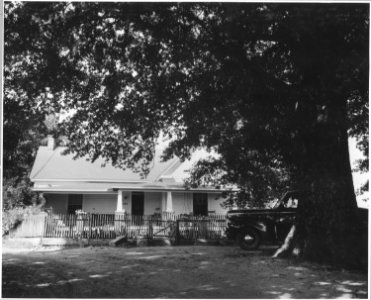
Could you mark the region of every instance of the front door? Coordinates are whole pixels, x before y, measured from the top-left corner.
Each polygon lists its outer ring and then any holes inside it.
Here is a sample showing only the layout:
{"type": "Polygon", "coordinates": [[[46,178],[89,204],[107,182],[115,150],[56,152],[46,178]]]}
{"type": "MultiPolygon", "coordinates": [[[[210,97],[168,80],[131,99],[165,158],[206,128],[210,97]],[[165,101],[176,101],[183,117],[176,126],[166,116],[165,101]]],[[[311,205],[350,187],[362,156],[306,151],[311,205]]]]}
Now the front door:
{"type": "Polygon", "coordinates": [[[74,213],[78,210],[82,210],[82,203],[83,195],[81,194],[69,194],[68,196],[68,200],[67,213],[70,214],[76,214],[74,213]]]}
{"type": "Polygon", "coordinates": [[[132,195],[132,215],[139,216],[143,216],[144,214],[144,193],[142,192],[133,192],[132,195]]]}
{"type": "Polygon", "coordinates": [[[207,193],[194,193],[193,196],[193,214],[196,216],[207,216],[208,214],[208,197],[207,193]]]}

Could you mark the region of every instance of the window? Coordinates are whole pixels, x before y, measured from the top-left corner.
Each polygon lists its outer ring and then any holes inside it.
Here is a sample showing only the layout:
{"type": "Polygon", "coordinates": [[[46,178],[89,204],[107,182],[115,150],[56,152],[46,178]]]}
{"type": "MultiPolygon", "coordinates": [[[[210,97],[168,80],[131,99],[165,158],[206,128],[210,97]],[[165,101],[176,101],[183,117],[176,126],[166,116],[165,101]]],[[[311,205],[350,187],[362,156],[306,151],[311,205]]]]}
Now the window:
{"type": "Polygon", "coordinates": [[[284,207],[287,208],[297,208],[298,204],[298,200],[292,197],[291,197],[284,203],[284,207]]]}
{"type": "Polygon", "coordinates": [[[208,214],[208,198],[206,193],[194,193],[193,196],[193,214],[196,215],[203,216],[207,216],[208,214]]]}
{"type": "Polygon", "coordinates": [[[75,214],[75,211],[78,210],[82,210],[82,199],[83,195],[81,194],[69,194],[68,197],[68,204],[67,213],[70,214],[75,214]]]}

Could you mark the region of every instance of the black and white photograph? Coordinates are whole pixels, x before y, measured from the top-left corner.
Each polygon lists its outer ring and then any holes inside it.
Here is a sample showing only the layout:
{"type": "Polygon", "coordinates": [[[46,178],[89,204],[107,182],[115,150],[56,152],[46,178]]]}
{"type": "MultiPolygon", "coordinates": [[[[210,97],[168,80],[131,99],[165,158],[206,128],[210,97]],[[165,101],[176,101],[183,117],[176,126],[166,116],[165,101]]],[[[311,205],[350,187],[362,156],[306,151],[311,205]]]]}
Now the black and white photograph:
{"type": "Polygon", "coordinates": [[[370,254],[369,217],[369,166],[370,2],[325,1],[289,2],[216,2],[4,1],[1,5],[1,167],[2,239],[1,298],[126,299],[369,299],[370,254]]]}

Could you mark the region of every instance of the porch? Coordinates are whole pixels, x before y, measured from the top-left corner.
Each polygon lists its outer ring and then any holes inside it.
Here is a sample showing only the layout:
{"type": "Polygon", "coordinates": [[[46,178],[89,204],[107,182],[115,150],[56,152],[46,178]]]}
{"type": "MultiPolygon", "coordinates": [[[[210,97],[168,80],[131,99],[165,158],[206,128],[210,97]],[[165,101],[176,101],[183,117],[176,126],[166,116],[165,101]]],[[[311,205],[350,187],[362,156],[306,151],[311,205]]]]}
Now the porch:
{"type": "Polygon", "coordinates": [[[220,205],[225,200],[220,197],[220,192],[200,191],[180,191],[162,190],[158,191],[152,190],[119,190],[96,193],[88,192],[44,192],[46,203],[45,207],[50,209],[54,214],[73,214],[77,211],[83,211],[92,214],[125,214],[138,216],[161,215],[165,213],[178,215],[185,214],[189,214],[206,216],[210,214],[225,214],[227,210],[220,205]]]}

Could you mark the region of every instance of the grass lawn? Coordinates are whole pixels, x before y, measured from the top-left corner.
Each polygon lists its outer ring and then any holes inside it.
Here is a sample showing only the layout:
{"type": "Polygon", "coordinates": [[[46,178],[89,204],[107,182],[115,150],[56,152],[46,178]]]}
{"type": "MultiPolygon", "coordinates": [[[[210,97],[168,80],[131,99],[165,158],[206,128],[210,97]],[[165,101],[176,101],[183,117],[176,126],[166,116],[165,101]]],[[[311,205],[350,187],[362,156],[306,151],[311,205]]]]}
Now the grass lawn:
{"type": "Polygon", "coordinates": [[[34,251],[3,254],[2,279],[2,297],[103,298],[368,298],[367,274],[331,269],[320,265],[270,258],[268,251],[245,252],[236,247],[228,246],[184,246],[172,247],[163,247],[117,248],[99,247],[74,248],[52,251],[34,251]]]}

